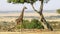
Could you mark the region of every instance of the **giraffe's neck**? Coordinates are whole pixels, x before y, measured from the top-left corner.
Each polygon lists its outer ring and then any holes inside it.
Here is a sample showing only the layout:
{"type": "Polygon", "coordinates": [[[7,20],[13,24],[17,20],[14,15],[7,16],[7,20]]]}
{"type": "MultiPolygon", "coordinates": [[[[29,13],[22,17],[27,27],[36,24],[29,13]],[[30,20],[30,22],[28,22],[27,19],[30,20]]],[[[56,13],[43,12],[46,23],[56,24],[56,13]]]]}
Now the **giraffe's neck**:
{"type": "Polygon", "coordinates": [[[19,17],[23,18],[25,8],[23,8],[21,15],[19,17]]]}

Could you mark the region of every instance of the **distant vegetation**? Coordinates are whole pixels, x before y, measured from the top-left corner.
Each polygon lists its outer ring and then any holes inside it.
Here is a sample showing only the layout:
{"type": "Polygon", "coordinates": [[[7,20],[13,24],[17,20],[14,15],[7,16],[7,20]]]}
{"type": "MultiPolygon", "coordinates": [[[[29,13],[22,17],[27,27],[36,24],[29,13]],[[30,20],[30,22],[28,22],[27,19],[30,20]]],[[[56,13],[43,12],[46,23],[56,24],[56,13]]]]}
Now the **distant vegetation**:
{"type": "Polygon", "coordinates": [[[57,13],[59,13],[60,15],[60,9],[57,9],[57,13]]]}

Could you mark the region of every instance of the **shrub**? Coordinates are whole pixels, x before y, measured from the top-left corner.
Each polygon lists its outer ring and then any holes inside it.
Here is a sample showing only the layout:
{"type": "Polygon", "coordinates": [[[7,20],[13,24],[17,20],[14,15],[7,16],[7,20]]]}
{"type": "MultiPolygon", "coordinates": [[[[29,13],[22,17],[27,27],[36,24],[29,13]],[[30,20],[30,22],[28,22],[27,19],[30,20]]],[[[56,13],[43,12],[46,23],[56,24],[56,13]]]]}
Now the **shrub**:
{"type": "Polygon", "coordinates": [[[57,13],[59,13],[60,15],[60,9],[57,9],[57,13]]]}
{"type": "Polygon", "coordinates": [[[28,27],[30,22],[27,20],[23,20],[22,27],[25,28],[30,28],[28,27]]]}
{"type": "Polygon", "coordinates": [[[43,28],[43,27],[39,20],[35,19],[33,19],[32,18],[31,23],[34,23],[33,29],[34,28],[40,29],[43,28]]]}
{"type": "Polygon", "coordinates": [[[17,28],[20,29],[21,27],[21,25],[17,25],[17,28]]]}
{"type": "Polygon", "coordinates": [[[29,29],[40,29],[44,28],[40,22],[40,21],[36,19],[32,19],[31,22],[27,20],[24,20],[21,26],[22,28],[29,29]]]}

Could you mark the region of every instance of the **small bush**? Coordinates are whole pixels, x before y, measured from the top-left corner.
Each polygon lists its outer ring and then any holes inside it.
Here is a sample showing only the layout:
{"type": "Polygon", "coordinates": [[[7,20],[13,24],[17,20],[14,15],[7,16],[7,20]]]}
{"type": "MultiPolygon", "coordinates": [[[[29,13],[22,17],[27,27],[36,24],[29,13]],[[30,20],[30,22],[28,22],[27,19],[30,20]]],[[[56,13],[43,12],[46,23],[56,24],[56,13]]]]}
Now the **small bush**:
{"type": "Polygon", "coordinates": [[[24,20],[22,24],[23,28],[27,28],[27,27],[29,23],[29,21],[28,20],[24,20]]]}
{"type": "Polygon", "coordinates": [[[21,28],[30,29],[40,29],[44,28],[41,24],[39,20],[35,19],[30,20],[32,21],[24,20],[21,26],[21,28]]]}
{"type": "Polygon", "coordinates": [[[60,9],[55,10],[58,11],[56,12],[60,14],[60,9]]]}
{"type": "Polygon", "coordinates": [[[17,28],[20,29],[21,27],[21,25],[18,25],[17,28]]]}
{"type": "MultiPolygon", "coordinates": [[[[33,19],[32,18],[31,23],[35,23],[34,24],[33,28],[35,28],[39,29],[43,28],[43,27],[39,20],[35,19],[33,19]]],[[[32,25],[33,24],[31,24],[31,25],[32,25]]]]}

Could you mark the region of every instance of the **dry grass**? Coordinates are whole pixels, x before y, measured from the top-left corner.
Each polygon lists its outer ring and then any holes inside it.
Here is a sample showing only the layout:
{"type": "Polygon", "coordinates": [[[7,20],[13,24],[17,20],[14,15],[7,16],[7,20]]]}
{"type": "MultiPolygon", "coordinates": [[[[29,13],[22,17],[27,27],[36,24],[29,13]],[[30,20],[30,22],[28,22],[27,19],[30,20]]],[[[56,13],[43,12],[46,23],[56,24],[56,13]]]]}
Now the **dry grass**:
{"type": "Polygon", "coordinates": [[[0,32],[0,34],[21,34],[21,32],[0,32]]]}
{"type": "Polygon", "coordinates": [[[29,30],[25,31],[22,31],[19,33],[24,34],[60,34],[60,31],[52,31],[44,29],[45,30],[36,29],[33,31],[31,30],[27,31],[29,30]]]}
{"type": "Polygon", "coordinates": [[[60,31],[50,31],[48,32],[21,32],[21,34],[60,34],[60,31]]]}
{"type": "Polygon", "coordinates": [[[49,31],[47,32],[0,32],[0,34],[60,34],[60,31],[49,31]]]}
{"type": "Polygon", "coordinates": [[[49,31],[47,32],[0,32],[0,34],[60,34],[60,31],[49,31]]]}

